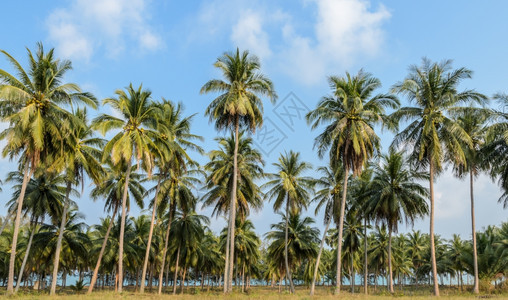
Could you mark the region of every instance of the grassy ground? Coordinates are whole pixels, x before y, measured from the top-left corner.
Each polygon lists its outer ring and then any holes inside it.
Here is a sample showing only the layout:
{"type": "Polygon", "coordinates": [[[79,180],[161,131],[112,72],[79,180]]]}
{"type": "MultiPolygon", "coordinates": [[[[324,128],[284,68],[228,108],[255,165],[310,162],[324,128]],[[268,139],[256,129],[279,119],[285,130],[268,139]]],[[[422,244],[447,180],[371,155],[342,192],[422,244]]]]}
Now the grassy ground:
{"type": "MultiPolygon", "coordinates": [[[[40,293],[24,291],[11,298],[16,299],[71,299],[76,300],[81,299],[85,300],[114,299],[140,300],[159,299],[184,300],[203,300],[208,299],[212,300],[225,299],[255,299],[264,300],[287,299],[337,299],[370,300],[413,299],[436,299],[431,294],[430,288],[408,289],[404,291],[396,291],[394,296],[389,295],[379,287],[377,294],[366,296],[362,294],[352,294],[345,291],[338,297],[331,294],[332,290],[328,288],[319,287],[314,297],[309,296],[309,290],[304,287],[299,287],[295,295],[290,295],[285,292],[279,293],[277,288],[261,287],[252,287],[247,294],[243,294],[236,292],[229,295],[224,295],[218,290],[206,292],[198,289],[195,291],[191,288],[184,294],[179,294],[175,296],[168,294],[156,295],[155,288],[153,292],[147,291],[143,296],[128,289],[121,295],[116,294],[111,291],[98,291],[89,296],[83,294],[79,294],[69,290],[61,291],[57,297],[50,297],[46,292],[40,293]]],[[[455,289],[451,288],[441,288],[441,299],[454,300],[491,298],[496,299],[508,299],[508,294],[484,294],[476,296],[466,292],[461,293],[455,289]]]]}

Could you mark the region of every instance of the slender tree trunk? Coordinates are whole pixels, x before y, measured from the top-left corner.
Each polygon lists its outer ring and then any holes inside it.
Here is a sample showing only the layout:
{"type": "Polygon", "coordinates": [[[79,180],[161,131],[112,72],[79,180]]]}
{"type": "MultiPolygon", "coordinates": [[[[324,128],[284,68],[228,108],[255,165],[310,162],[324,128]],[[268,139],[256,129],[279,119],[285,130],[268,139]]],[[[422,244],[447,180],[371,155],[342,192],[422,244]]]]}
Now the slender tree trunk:
{"type": "Polygon", "coordinates": [[[118,273],[118,293],[122,293],[123,283],[123,257],[124,235],[126,215],[126,204],[128,193],[128,187],[131,169],[131,160],[129,160],[127,168],[122,201],[122,213],[120,230],[119,247],[118,273]]]}
{"type": "Polygon", "coordinates": [[[355,276],[354,272],[354,268],[353,263],[354,265],[354,259],[352,249],[352,247],[350,247],[350,255],[351,271],[351,275],[350,273],[351,279],[350,285],[351,287],[351,292],[353,295],[354,291],[354,276],[355,276]]]}
{"type": "Polygon", "coordinates": [[[187,271],[187,266],[184,264],[183,272],[182,277],[182,281],[180,283],[181,294],[183,295],[184,291],[185,280],[187,271]]]}
{"type": "Polygon", "coordinates": [[[430,187],[430,226],[430,243],[432,271],[434,288],[434,292],[435,296],[439,296],[439,289],[437,269],[435,249],[434,232],[434,189],[433,191],[434,169],[433,161],[434,160],[430,159],[430,181],[429,179],[430,187]]]}
{"type": "Polygon", "coordinates": [[[389,232],[388,247],[388,268],[389,273],[388,280],[389,292],[393,294],[394,292],[393,283],[393,279],[392,260],[392,227],[389,223],[388,228],[389,232]]]}
{"type": "MultiPolygon", "coordinates": [[[[166,230],[165,241],[161,265],[161,270],[163,270],[165,266],[166,259],[168,246],[170,230],[173,217],[174,205],[176,204],[170,204],[168,226],[166,230]]],[[[161,294],[162,291],[163,273],[162,271],[159,275],[159,279],[158,294],[161,294]]],[[[168,276],[168,272],[166,275],[166,280],[169,280],[168,276]]],[[[169,269],[169,264],[168,266],[168,271],[169,269]]]]}
{"type": "Polygon", "coordinates": [[[337,243],[337,266],[336,273],[337,277],[336,284],[335,294],[339,294],[341,286],[341,262],[342,248],[343,226],[344,217],[346,200],[347,192],[348,170],[346,167],[345,171],[343,187],[343,192],[340,211],[339,220],[338,240],[337,243]]]}
{"type": "Polygon", "coordinates": [[[242,293],[245,292],[245,262],[243,262],[242,267],[241,284],[242,285],[241,290],[242,293]]]}
{"type": "Polygon", "coordinates": [[[157,200],[159,192],[160,187],[161,177],[159,177],[155,192],[153,208],[152,209],[152,214],[150,228],[145,255],[142,272],[140,286],[140,294],[144,293],[145,285],[145,279],[148,263],[150,251],[152,238],[156,212],[158,202],[157,200]]]}
{"type": "Polygon", "coordinates": [[[232,292],[233,265],[234,263],[235,230],[236,208],[237,187],[238,173],[238,165],[237,161],[238,157],[239,133],[239,118],[237,115],[235,122],[235,144],[233,162],[233,172],[234,170],[231,195],[229,228],[231,228],[230,233],[231,233],[230,240],[229,262],[228,287],[228,292],[232,292]]]}
{"type": "Polygon", "coordinates": [[[20,287],[22,279],[23,272],[25,268],[29,254],[31,247],[33,239],[37,224],[37,220],[35,220],[29,239],[27,247],[22,263],[16,283],[15,293],[17,293],[20,287]]]}
{"type": "Polygon", "coordinates": [[[16,254],[17,242],[22,212],[23,202],[28,182],[30,179],[33,172],[32,170],[29,172],[29,162],[27,161],[24,168],[24,176],[20,193],[17,203],[18,206],[17,209],[13,235],[12,239],[11,252],[9,264],[7,291],[7,295],[12,295],[14,292],[14,273],[16,254]]]}
{"type": "Polygon", "coordinates": [[[57,243],[53,266],[52,281],[50,291],[51,296],[55,294],[56,290],[57,280],[59,265],[60,254],[61,250],[64,231],[65,229],[67,213],[69,206],[69,197],[72,187],[72,182],[68,179],[67,183],[65,200],[60,227],[57,243]]]}
{"type": "Polygon", "coordinates": [[[224,273],[224,277],[223,292],[226,293],[228,292],[228,287],[229,267],[229,247],[231,231],[231,228],[228,223],[228,229],[226,243],[225,264],[224,273]]]}
{"type": "Polygon", "coordinates": [[[290,292],[294,294],[295,291],[292,279],[291,272],[289,268],[288,257],[288,232],[289,212],[289,205],[290,199],[288,194],[286,205],[286,213],[285,234],[285,251],[284,253],[285,257],[285,261],[286,275],[289,281],[290,287],[290,292]]]}
{"type": "Polygon", "coordinates": [[[177,250],[177,255],[176,259],[175,270],[173,286],[173,290],[172,292],[174,296],[176,294],[177,282],[177,278],[179,265],[180,249],[180,245],[177,250]]]}
{"type": "Polygon", "coordinates": [[[477,251],[476,240],[475,219],[474,196],[474,189],[473,191],[474,183],[474,175],[472,169],[470,172],[470,187],[471,209],[472,234],[473,248],[473,252],[474,282],[473,291],[475,294],[479,294],[479,283],[478,272],[477,251]]]}
{"type": "Polygon", "coordinates": [[[364,220],[364,292],[366,296],[368,293],[368,247],[367,228],[367,217],[365,217],[364,220]]]}
{"type": "Polygon", "coordinates": [[[97,279],[98,273],[101,263],[102,258],[104,253],[112,226],[114,222],[114,219],[116,215],[118,207],[119,206],[115,205],[113,213],[104,238],[96,265],[93,274],[88,290],[87,294],[91,294],[93,290],[93,288],[97,279]]]}
{"type": "Polygon", "coordinates": [[[323,247],[324,249],[324,244],[329,226],[331,222],[331,217],[326,224],[323,234],[322,241],[321,239],[320,247],[316,261],[316,265],[315,265],[313,277],[310,290],[310,296],[314,295],[315,289],[315,284],[319,268],[320,261],[322,253],[323,247]]]}

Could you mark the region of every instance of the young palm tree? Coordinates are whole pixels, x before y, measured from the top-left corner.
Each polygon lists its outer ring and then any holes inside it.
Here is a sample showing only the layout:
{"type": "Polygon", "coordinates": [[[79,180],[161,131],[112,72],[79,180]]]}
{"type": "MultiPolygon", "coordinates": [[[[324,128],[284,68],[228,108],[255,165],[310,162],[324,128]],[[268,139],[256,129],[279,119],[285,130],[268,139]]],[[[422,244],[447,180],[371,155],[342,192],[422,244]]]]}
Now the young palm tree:
{"type": "MultiPolygon", "coordinates": [[[[330,160],[336,163],[341,163],[344,169],[343,192],[339,217],[339,223],[338,256],[341,258],[343,221],[346,202],[348,176],[350,171],[356,176],[360,174],[367,161],[372,157],[379,147],[379,138],[374,131],[374,126],[381,123],[391,128],[389,121],[385,115],[385,108],[396,108],[400,105],[398,101],[393,95],[385,94],[372,95],[381,85],[379,80],[370,74],[360,71],[355,77],[346,72],[346,77],[331,76],[328,80],[334,95],[324,97],[318,104],[316,109],[308,113],[306,117],[308,122],[312,122],[312,130],[323,124],[327,125],[324,130],[315,140],[315,145],[318,149],[318,154],[321,158],[329,150],[330,160]]],[[[337,264],[337,280],[335,293],[340,293],[340,281],[341,264],[340,259],[337,264]]]]}
{"type": "Polygon", "coordinates": [[[65,134],[72,125],[78,122],[63,106],[75,103],[82,103],[96,107],[96,100],[90,93],[82,93],[78,85],[71,83],[63,83],[63,76],[72,68],[71,61],[55,59],[53,48],[45,54],[43,46],[39,43],[35,57],[28,48],[29,68],[26,72],[17,60],[5,51],[1,50],[18,74],[18,78],[1,69],[0,71],[0,117],[4,122],[8,122],[10,127],[0,133],[0,139],[8,141],[3,150],[3,156],[9,155],[11,159],[21,155],[22,158],[20,162],[23,166],[24,179],[17,205],[16,217],[13,235],[7,287],[7,294],[13,293],[15,263],[17,239],[26,187],[30,178],[41,162],[52,156],[55,150],[65,138],[65,134]]]}
{"type": "Polygon", "coordinates": [[[213,65],[221,71],[224,79],[214,79],[207,82],[201,89],[201,93],[217,92],[221,94],[212,101],[205,111],[205,115],[209,116],[211,121],[215,121],[215,127],[219,130],[230,130],[234,132],[235,140],[233,167],[233,177],[231,189],[229,220],[230,241],[229,250],[226,254],[226,267],[224,292],[232,292],[234,237],[234,226],[236,210],[237,182],[238,178],[237,159],[240,128],[252,131],[261,126],[263,121],[262,115],[263,109],[262,102],[259,96],[268,96],[273,104],[277,97],[272,83],[269,79],[259,72],[260,64],[256,56],[249,55],[248,51],[240,52],[238,47],[236,53],[224,53],[213,65]]]}
{"type": "Polygon", "coordinates": [[[411,122],[404,130],[398,133],[394,139],[392,146],[396,148],[403,147],[409,149],[411,161],[420,168],[428,168],[429,172],[430,200],[430,239],[432,270],[434,286],[434,295],[439,296],[438,278],[434,242],[434,178],[442,169],[444,162],[451,161],[457,164],[466,163],[466,159],[462,144],[472,148],[472,140],[458,122],[449,117],[451,112],[456,111],[459,105],[473,101],[483,103],[487,97],[473,90],[457,91],[458,86],[463,79],[471,78],[472,72],[466,68],[452,69],[450,60],[446,60],[440,63],[433,63],[424,57],[421,67],[411,66],[407,77],[401,82],[396,84],[392,90],[407,97],[414,107],[404,107],[392,114],[394,120],[411,122]]]}
{"type": "Polygon", "coordinates": [[[325,206],[325,214],[324,219],[325,227],[321,241],[311,284],[310,295],[314,295],[316,280],[320,266],[320,261],[324,246],[324,244],[330,223],[334,218],[337,225],[339,223],[337,217],[340,211],[339,202],[340,193],[342,189],[342,178],[344,177],[342,165],[335,166],[330,162],[329,167],[321,167],[316,170],[324,175],[314,183],[321,188],[321,189],[316,192],[316,197],[312,200],[318,202],[315,212],[316,216],[321,207],[325,206]]]}
{"type": "MultiPolygon", "coordinates": [[[[158,108],[157,125],[159,135],[156,141],[159,149],[161,149],[162,156],[157,158],[160,167],[168,164],[177,165],[184,164],[184,162],[190,160],[186,152],[188,148],[202,153],[202,148],[193,143],[193,139],[201,139],[201,137],[194,135],[190,133],[190,126],[193,116],[187,117],[182,117],[182,108],[181,104],[176,105],[172,102],[162,98],[162,102],[155,104],[158,108]]],[[[155,220],[155,217],[160,199],[159,195],[160,185],[164,176],[161,171],[157,178],[158,182],[155,191],[154,201],[152,203],[152,212],[151,223],[142,271],[140,289],[140,293],[144,293],[145,284],[145,280],[149,257],[155,220]]],[[[164,166],[158,169],[164,170],[164,166]]]]}
{"type": "Polygon", "coordinates": [[[78,109],[75,113],[76,117],[82,122],[71,128],[70,136],[65,140],[64,153],[58,160],[64,165],[67,183],[66,194],[59,232],[54,260],[52,280],[50,291],[50,295],[54,295],[56,291],[61,248],[63,239],[64,227],[67,222],[66,218],[68,209],[70,204],[69,199],[73,184],[84,184],[84,174],[87,174],[90,179],[97,185],[104,176],[104,169],[100,163],[101,151],[97,148],[102,148],[105,142],[103,139],[94,137],[94,131],[88,126],[86,109],[78,109]]]}
{"type": "Polygon", "coordinates": [[[93,291],[97,278],[102,259],[107,245],[109,236],[113,225],[118,208],[122,205],[124,189],[127,183],[128,193],[125,205],[126,205],[128,211],[130,207],[130,199],[134,200],[138,206],[143,207],[143,197],[145,193],[145,189],[141,184],[142,175],[135,172],[131,172],[127,179],[126,172],[129,168],[127,165],[123,164],[114,165],[110,163],[110,167],[105,168],[107,175],[103,182],[95,187],[91,192],[91,196],[94,201],[98,199],[105,199],[105,210],[112,213],[111,218],[104,236],[101,237],[102,241],[102,244],[87,293],[89,294],[93,291]]]}
{"type": "Polygon", "coordinates": [[[477,265],[476,236],[475,221],[474,196],[474,178],[477,177],[484,166],[483,149],[485,141],[485,137],[487,128],[486,124],[490,117],[489,111],[485,109],[469,107],[461,111],[456,119],[457,124],[464,129],[471,139],[471,148],[467,145],[463,145],[465,157],[465,162],[454,166],[454,172],[459,177],[463,177],[469,175],[470,183],[471,215],[474,268],[474,279],[473,292],[478,295],[479,291],[479,283],[477,265]]]}
{"type": "Polygon", "coordinates": [[[412,225],[415,219],[427,215],[428,211],[428,206],[425,199],[428,195],[428,190],[419,184],[418,180],[428,179],[428,174],[422,172],[411,170],[409,163],[402,153],[391,150],[389,153],[381,156],[380,164],[375,165],[371,186],[370,199],[368,202],[368,211],[372,212],[372,216],[375,221],[384,223],[388,229],[388,284],[390,293],[394,293],[393,284],[392,251],[392,233],[397,232],[399,223],[403,220],[412,225]]]}
{"type": "Polygon", "coordinates": [[[285,232],[286,237],[285,252],[285,259],[286,275],[290,284],[290,292],[295,293],[288,261],[288,223],[290,218],[290,214],[297,214],[302,207],[306,208],[310,197],[310,193],[314,185],[314,180],[309,177],[303,176],[304,171],[311,169],[311,165],[305,162],[300,161],[300,154],[292,151],[280,156],[279,162],[273,164],[279,173],[269,174],[267,176],[270,180],[263,186],[269,189],[265,195],[270,199],[274,199],[274,203],[273,207],[274,211],[279,211],[285,205],[285,219],[286,223],[285,232]]]}
{"type": "Polygon", "coordinates": [[[128,193],[128,184],[133,160],[137,161],[138,169],[140,165],[147,171],[150,177],[154,164],[154,156],[161,155],[161,153],[154,141],[158,136],[156,129],[156,125],[157,108],[153,105],[150,97],[152,93],[147,90],[143,90],[141,85],[136,91],[131,84],[125,90],[118,90],[115,92],[118,98],[108,98],[103,100],[103,104],[108,104],[122,117],[117,117],[105,114],[103,114],[94,119],[93,123],[95,128],[99,129],[103,135],[113,129],[120,129],[118,133],[104,146],[103,162],[110,156],[113,164],[127,164],[125,185],[123,189],[122,204],[122,213],[121,218],[119,256],[119,269],[118,273],[119,283],[118,292],[121,293],[123,285],[123,248],[124,230],[126,215],[126,204],[128,193]]]}

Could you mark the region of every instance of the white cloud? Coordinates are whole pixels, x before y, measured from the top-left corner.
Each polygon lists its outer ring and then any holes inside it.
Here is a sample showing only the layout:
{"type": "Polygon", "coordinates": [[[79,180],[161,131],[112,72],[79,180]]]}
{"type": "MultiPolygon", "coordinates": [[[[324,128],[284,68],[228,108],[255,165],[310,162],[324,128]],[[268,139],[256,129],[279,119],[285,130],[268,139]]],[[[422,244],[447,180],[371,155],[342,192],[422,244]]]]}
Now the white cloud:
{"type": "Polygon", "coordinates": [[[299,16],[279,8],[272,2],[263,2],[235,1],[211,1],[203,4],[197,18],[197,31],[192,32],[191,39],[198,41],[216,39],[219,34],[228,33],[232,44],[251,51],[263,60],[267,60],[278,69],[304,84],[314,84],[323,81],[326,75],[343,71],[362,59],[375,57],[381,50],[384,40],[383,23],[390,18],[390,13],[383,5],[373,10],[368,0],[312,0],[304,1],[306,16],[315,16],[309,24],[306,20],[300,22],[299,16]]]}
{"type": "Polygon", "coordinates": [[[105,51],[108,56],[113,57],[125,51],[127,42],[137,44],[136,50],[146,50],[153,51],[159,49],[162,45],[161,37],[155,32],[148,23],[147,17],[146,0],[74,0],[68,7],[55,10],[47,19],[47,25],[50,39],[56,42],[56,48],[64,57],[88,61],[96,51],[105,51]]]}
{"type": "Polygon", "coordinates": [[[267,32],[263,30],[262,25],[263,19],[260,14],[251,10],[247,10],[241,14],[237,22],[232,29],[231,39],[236,46],[243,49],[248,49],[254,53],[262,59],[269,57],[271,54],[267,32]]]}

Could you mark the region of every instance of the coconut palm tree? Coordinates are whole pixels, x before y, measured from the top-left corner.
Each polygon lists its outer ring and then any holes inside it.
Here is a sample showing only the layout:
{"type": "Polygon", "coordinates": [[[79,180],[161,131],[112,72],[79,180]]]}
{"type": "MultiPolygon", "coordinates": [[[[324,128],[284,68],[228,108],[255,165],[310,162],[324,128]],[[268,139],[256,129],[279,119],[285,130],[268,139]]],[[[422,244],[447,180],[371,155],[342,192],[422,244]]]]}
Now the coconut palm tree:
{"type": "MultiPolygon", "coordinates": [[[[209,190],[203,197],[203,207],[214,206],[212,216],[226,215],[229,210],[230,202],[230,190],[234,173],[233,168],[235,142],[234,135],[227,138],[217,138],[220,150],[212,150],[209,154],[210,161],[204,167],[208,174],[206,181],[206,186],[209,190]]],[[[238,149],[237,153],[238,185],[236,201],[236,217],[244,220],[250,213],[251,208],[257,211],[262,207],[263,202],[261,190],[255,182],[255,180],[261,179],[264,175],[262,167],[264,163],[260,152],[253,148],[252,139],[244,136],[242,131],[239,136],[238,149]]]]}
{"type": "Polygon", "coordinates": [[[11,159],[21,156],[20,163],[23,167],[24,180],[18,201],[11,250],[7,289],[7,294],[13,294],[14,278],[14,268],[19,227],[26,187],[35,170],[39,167],[40,163],[53,156],[55,148],[59,146],[65,138],[65,134],[72,125],[79,122],[73,115],[63,107],[67,105],[82,103],[96,107],[96,100],[91,94],[82,92],[78,85],[71,83],[63,83],[63,77],[72,67],[71,62],[67,60],[59,60],[55,58],[53,49],[45,52],[42,44],[38,42],[35,56],[28,48],[29,70],[24,70],[19,62],[4,50],[0,50],[18,73],[19,79],[0,68],[0,117],[3,122],[9,122],[9,127],[0,133],[0,140],[6,140],[6,145],[3,150],[3,156],[9,155],[11,159]]]}
{"type": "Polygon", "coordinates": [[[215,122],[215,127],[219,130],[230,130],[234,132],[235,140],[233,167],[233,179],[231,184],[229,221],[230,235],[229,252],[226,252],[226,263],[225,280],[228,284],[224,288],[224,292],[232,292],[232,286],[234,247],[234,225],[235,220],[238,172],[237,161],[239,134],[240,128],[252,131],[262,126],[263,118],[262,119],[263,107],[260,96],[266,96],[274,103],[277,97],[272,81],[259,72],[260,62],[256,56],[250,55],[248,51],[240,52],[237,47],[236,53],[224,53],[213,65],[221,71],[224,79],[213,79],[207,82],[201,89],[200,93],[218,92],[219,96],[212,101],[205,111],[205,115],[215,122]]]}
{"type": "Polygon", "coordinates": [[[137,162],[138,168],[141,166],[150,176],[154,165],[154,157],[162,155],[155,141],[158,137],[156,117],[158,108],[152,104],[151,96],[151,92],[147,90],[143,90],[142,86],[135,90],[131,84],[124,90],[116,90],[117,98],[107,98],[103,100],[103,104],[111,106],[121,117],[116,117],[111,115],[103,114],[93,120],[94,128],[99,129],[103,135],[113,129],[119,130],[113,138],[105,145],[103,153],[103,161],[108,160],[109,156],[113,164],[127,164],[126,177],[122,199],[122,207],[119,254],[119,283],[118,292],[121,293],[123,285],[123,242],[124,228],[126,216],[126,202],[128,194],[128,183],[133,159],[137,162]]]}
{"type": "MultiPolygon", "coordinates": [[[[32,243],[36,230],[36,226],[43,222],[46,216],[49,216],[54,223],[62,216],[62,208],[67,191],[65,187],[65,180],[64,176],[49,173],[44,175],[38,173],[38,177],[30,179],[27,185],[23,205],[24,216],[30,215],[30,225],[31,223],[30,235],[17,280],[15,292],[19,290],[23,274],[31,248],[32,243]]],[[[15,211],[23,183],[24,175],[19,172],[10,172],[7,177],[6,182],[15,184],[13,188],[15,191],[11,200],[7,203],[9,211],[15,211]]],[[[77,191],[70,189],[69,193],[77,194],[77,191]]]]}
{"type": "Polygon", "coordinates": [[[405,95],[413,106],[401,108],[391,115],[395,121],[409,122],[409,125],[395,136],[392,147],[399,148],[404,147],[409,151],[411,162],[420,168],[425,168],[429,170],[430,202],[430,238],[432,269],[435,295],[439,296],[439,289],[437,273],[436,256],[434,244],[434,177],[440,173],[444,163],[449,161],[457,164],[466,163],[466,159],[462,144],[472,148],[471,138],[458,122],[450,118],[450,113],[457,111],[459,105],[473,101],[482,104],[486,100],[485,96],[473,90],[465,90],[460,92],[456,89],[463,79],[471,78],[472,72],[466,68],[452,69],[450,60],[446,60],[440,63],[434,63],[424,57],[421,66],[411,65],[406,79],[394,85],[393,91],[399,94],[405,95]]]}
{"type": "Polygon", "coordinates": [[[474,279],[473,292],[478,295],[479,291],[479,283],[477,265],[475,218],[474,199],[474,178],[478,176],[480,172],[485,166],[483,151],[487,126],[491,114],[488,110],[481,108],[469,107],[458,113],[460,114],[456,117],[456,121],[460,127],[462,127],[469,136],[471,140],[471,147],[468,145],[463,145],[465,157],[465,162],[454,166],[454,171],[457,177],[463,177],[469,175],[470,185],[471,212],[473,252],[474,264],[474,279]]]}
{"type": "Polygon", "coordinates": [[[102,244],[90,283],[87,294],[92,292],[97,279],[98,274],[101,263],[108,241],[109,236],[113,225],[118,208],[122,205],[124,189],[127,183],[128,192],[125,205],[128,211],[130,207],[130,200],[132,199],[139,207],[143,207],[143,197],[146,191],[141,183],[142,175],[132,171],[127,178],[126,171],[131,168],[124,164],[113,165],[110,161],[109,166],[105,168],[107,176],[101,184],[96,186],[91,192],[91,196],[94,201],[98,199],[105,199],[105,211],[112,212],[111,218],[104,236],[101,236],[102,244]]]}
{"type": "Polygon", "coordinates": [[[276,167],[277,173],[269,174],[267,176],[270,180],[263,186],[268,189],[266,195],[268,199],[274,199],[273,210],[278,211],[285,206],[285,218],[286,224],[285,231],[286,237],[285,252],[285,259],[286,275],[290,284],[290,292],[295,293],[288,261],[288,223],[290,218],[290,214],[297,214],[302,208],[306,208],[314,185],[314,180],[309,177],[303,176],[304,171],[311,169],[311,165],[300,160],[300,154],[291,151],[279,157],[279,162],[272,164],[276,167]]]}
{"type": "MultiPolygon", "coordinates": [[[[285,265],[292,270],[297,266],[302,264],[304,260],[316,258],[317,254],[317,246],[319,239],[319,229],[310,226],[315,222],[311,217],[303,217],[297,213],[293,213],[289,215],[289,220],[286,219],[286,215],[280,214],[282,221],[271,225],[271,231],[264,235],[270,242],[268,249],[268,258],[274,266],[281,266],[285,265]]],[[[292,278],[288,276],[288,281],[292,278]]],[[[282,281],[283,276],[279,277],[282,281]]]]}
{"type": "MultiPolygon", "coordinates": [[[[385,108],[398,108],[400,102],[391,94],[381,94],[373,95],[374,91],[381,86],[380,80],[361,70],[355,77],[347,73],[345,77],[330,76],[328,80],[333,94],[325,97],[318,103],[317,108],[307,114],[307,121],[312,124],[312,130],[323,124],[326,126],[322,133],[315,138],[315,145],[318,149],[318,156],[322,157],[329,151],[330,160],[344,165],[343,193],[340,207],[339,222],[338,256],[341,257],[343,223],[347,190],[347,182],[350,171],[355,176],[359,175],[369,159],[379,149],[379,139],[374,130],[375,124],[382,124],[391,128],[391,123],[385,115],[385,108]]],[[[339,259],[337,266],[337,278],[340,278],[341,263],[339,259]]],[[[335,293],[339,293],[341,280],[337,280],[335,293]]]]}
{"type": "Polygon", "coordinates": [[[331,161],[329,167],[321,167],[316,170],[324,175],[316,180],[315,184],[322,189],[317,190],[313,201],[318,202],[315,211],[316,216],[318,212],[324,205],[325,209],[325,214],[324,219],[325,227],[314,269],[314,273],[310,290],[310,296],[314,295],[315,288],[315,284],[320,264],[321,255],[323,251],[325,241],[329,226],[333,218],[338,225],[339,221],[337,217],[339,214],[340,208],[338,204],[340,203],[338,199],[342,188],[343,169],[341,165],[336,166],[335,167],[331,161]]]}
{"type": "MultiPolygon", "coordinates": [[[[195,140],[201,140],[202,138],[196,135],[190,134],[190,127],[193,115],[189,117],[182,117],[183,109],[181,104],[176,105],[172,102],[163,98],[161,103],[153,104],[158,107],[157,126],[159,134],[156,140],[156,143],[161,151],[162,156],[157,157],[158,163],[161,167],[168,164],[175,165],[181,165],[190,160],[186,150],[191,149],[201,153],[202,149],[192,142],[195,140]]],[[[152,204],[152,215],[146,251],[142,271],[140,289],[140,293],[144,293],[146,273],[152,240],[153,231],[155,222],[155,217],[160,199],[159,195],[160,185],[165,174],[162,171],[157,177],[157,185],[155,189],[155,195],[152,204]]],[[[162,167],[159,171],[166,169],[162,167]]]]}
{"type": "Polygon", "coordinates": [[[72,189],[72,185],[77,185],[80,183],[84,187],[84,177],[85,173],[97,186],[105,175],[103,167],[100,163],[101,153],[99,149],[103,147],[105,140],[95,137],[94,131],[89,127],[86,109],[79,109],[74,113],[81,122],[71,129],[70,135],[65,139],[64,148],[64,154],[58,158],[60,164],[64,166],[67,179],[66,195],[64,205],[55,255],[50,295],[54,295],[56,291],[61,248],[65,224],[66,224],[67,211],[70,205],[69,200],[70,193],[72,189]]]}
{"type": "Polygon", "coordinates": [[[381,155],[380,160],[380,164],[376,164],[373,171],[373,177],[371,185],[370,199],[368,202],[368,206],[374,220],[385,224],[388,229],[388,284],[390,293],[394,293],[393,284],[392,251],[392,233],[398,231],[398,225],[403,220],[411,226],[417,218],[427,215],[428,211],[428,207],[426,200],[429,191],[418,183],[419,180],[428,180],[428,174],[423,172],[412,170],[407,160],[402,152],[395,152],[392,148],[388,154],[381,155]]]}

